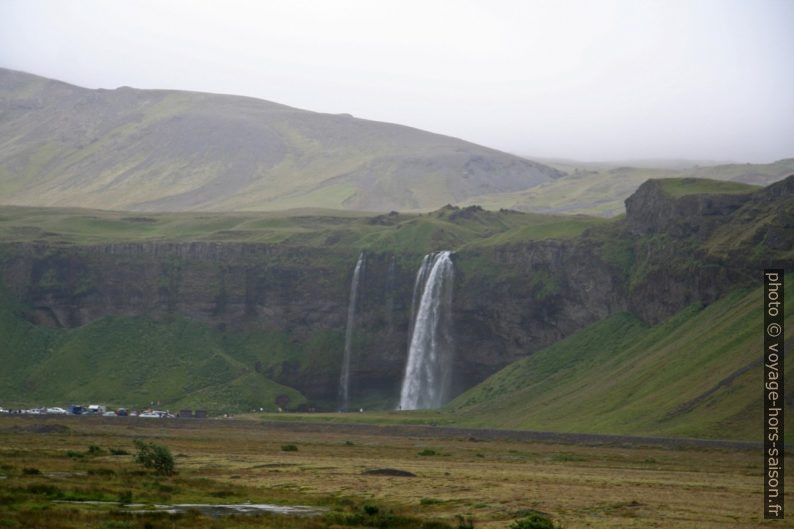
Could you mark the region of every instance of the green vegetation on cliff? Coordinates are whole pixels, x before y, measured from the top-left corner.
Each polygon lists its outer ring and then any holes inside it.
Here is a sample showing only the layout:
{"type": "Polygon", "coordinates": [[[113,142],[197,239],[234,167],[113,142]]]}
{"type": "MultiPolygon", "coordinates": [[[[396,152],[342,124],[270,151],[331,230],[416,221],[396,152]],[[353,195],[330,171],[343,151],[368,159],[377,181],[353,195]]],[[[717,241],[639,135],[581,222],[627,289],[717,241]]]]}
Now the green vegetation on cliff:
{"type": "Polygon", "coordinates": [[[747,193],[759,190],[759,186],[751,185],[739,182],[734,182],[717,180],[702,178],[667,178],[659,181],[664,192],[673,197],[679,197],[692,194],[724,194],[747,193]]]}
{"type": "MultiPolygon", "coordinates": [[[[469,426],[560,431],[681,436],[753,440],[757,438],[763,408],[758,400],[762,368],[759,349],[763,319],[762,294],[759,290],[733,292],[706,308],[691,306],[659,325],[649,326],[628,313],[616,314],[505,368],[455,399],[449,406],[454,413],[456,423],[469,426]]],[[[786,303],[787,325],[794,325],[794,299],[789,295],[786,303]]],[[[787,366],[787,375],[794,376],[794,366],[787,366]]]]}
{"type": "Polygon", "coordinates": [[[174,410],[184,407],[209,410],[213,412],[246,411],[255,408],[275,409],[277,398],[291,409],[305,402],[305,398],[295,390],[272,381],[263,372],[287,358],[301,359],[309,354],[277,334],[255,333],[241,334],[230,337],[206,325],[180,318],[157,322],[140,316],[109,316],[75,329],[53,329],[32,324],[21,317],[20,308],[9,301],[7,292],[0,296],[0,360],[0,391],[5,405],[16,402],[27,405],[64,405],[70,402],[104,402],[115,406],[142,407],[156,401],[160,406],[174,410]]]}
{"type": "Polygon", "coordinates": [[[0,206],[0,243],[36,242],[54,246],[138,242],[194,242],[240,243],[382,251],[422,254],[444,248],[458,248],[467,244],[488,246],[513,242],[575,237],[590,227],[602,224],[607,221],[596,217],[529,214],[512,211],[490,212],[477,207],[461,208],[450,206],[425,214],[404,214],[396,213],[377,215],[339,211],[301,210],[272,213],[155,213],[149,214],[68,208],[39,208],[0,206]]]}

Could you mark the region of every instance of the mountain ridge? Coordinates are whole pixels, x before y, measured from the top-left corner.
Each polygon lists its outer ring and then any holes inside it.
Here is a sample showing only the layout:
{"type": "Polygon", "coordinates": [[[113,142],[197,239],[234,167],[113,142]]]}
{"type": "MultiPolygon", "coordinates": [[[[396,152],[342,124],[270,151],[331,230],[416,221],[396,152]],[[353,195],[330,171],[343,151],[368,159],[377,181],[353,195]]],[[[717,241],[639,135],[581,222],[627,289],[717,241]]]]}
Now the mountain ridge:
{"type": "Polygon", "coordinates": [[[171,90],[140,90],[126,87],[92,90],[12,70],[0,69],[0,187],[7,205],[70,206],[134,210],[276,210],[310,206],[380,211],[432,209],[484,193],[517,191],[562,176],[556,169],[470,142],[401,125],[360,119],[347,115],[312,112],[250,97],[171,90]]]}

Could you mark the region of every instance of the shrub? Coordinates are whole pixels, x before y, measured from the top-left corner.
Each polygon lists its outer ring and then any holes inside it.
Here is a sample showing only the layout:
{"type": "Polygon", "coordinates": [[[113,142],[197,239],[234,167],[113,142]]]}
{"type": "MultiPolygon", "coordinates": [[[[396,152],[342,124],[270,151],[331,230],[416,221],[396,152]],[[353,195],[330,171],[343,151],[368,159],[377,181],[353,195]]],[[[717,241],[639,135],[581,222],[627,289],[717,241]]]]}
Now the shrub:
{"type": "Polygon", "coordinates": [[[552,520],[545,515],[539,512],[535,512],[515,521],[509,526],[509,529],[557,529],[552,520]]]}
{"type": "Polygon", "coordinates": [[[42,495],[55,498],[64,496],[62,490],[56,486],[45,484],[35,484],[27,487],[27,491],[33,494],[42,495]]]}
{"type": "Polygon", "coordinates": [[[455,515],[458,523],[458,529],[474,529],[473,521],[471,517],[460,515],[455,515]]]}
{"type": "Polygon", "coordinates": [[[87,454],[91,456],[97,456],[102,454],[103,450],[99,446],[95,445],[90,445],[87,450],[87,454]]]}
{"type": "Polygon", "coordinates": [[[281,450],[287,452],[293,452],[298,451],[298,447],[294,444],[286,444],[288,445],[283,445],[281,446],[281,450]]]}
{"type": "Polygon", "coordinates": [[[99,468],[92,468],[87,471],[88,475],[105,476],[114,476],[115,472],[113,469],[101,467],[99,468]]]}
{"type": "Polygon", "coordinates": [[[129,452],[123,449],[111,448],[110,447],[109,451],[111,455],[118,456],[129,455],[129,452]]]}
{"type": "Polygon", "coordinates": [[[419,456],[433,456],[440,455],[435,450],[431,449],[425,449],[418,453],[419,456]]]}
{"type": "Polygon", "coordinates": [[[40,470],[38,468],[32,467],[25,467],[27,468],[23,468],[22,473],[25,475],[37,475],[41,474],[40,470]]]}
{"type": "Polygon", "coordinates": [[[138,450],[134,458],[135,462],[139,463],[146,468],[153,469],[157,474],[169,476],[174,474],[174,459],[169,449],[164,446],[136,440],[135,445],[138,450]]]}
{"type": "Polygon", "coordinates": [[[125,505],[131,504],[133,500],[133,492],[128,490],[120,493],[118,499],[118,503],[125,505]]]}

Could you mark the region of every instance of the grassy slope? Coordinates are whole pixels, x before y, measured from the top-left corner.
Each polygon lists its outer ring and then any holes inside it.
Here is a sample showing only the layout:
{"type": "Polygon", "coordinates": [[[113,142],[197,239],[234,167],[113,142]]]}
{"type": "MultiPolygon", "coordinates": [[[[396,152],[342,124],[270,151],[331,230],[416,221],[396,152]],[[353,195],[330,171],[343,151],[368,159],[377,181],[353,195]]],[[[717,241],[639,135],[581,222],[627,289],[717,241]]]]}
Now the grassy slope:
{"type": "Polygon", "coordinates": [[[141,317],[107,317],[77,329],[57,330],[33,325],[20,317],[18,308],[4,294],[0,299],[0,362],[5,367],[0,373],[0,384],[5,403],[14,402],[29,404],[98,401],[120,406],[143,406],[158,400],[162,406],[176,409],[183,406],[219,411],[239,411],[262,407],[273,410],[277,395],[287,395],[294,407],[305,400],[297,391],[274,382],[253,371],[256,360],[266,367],[288,356],[299,358],[308,356],[306,352],[297,350],[281,336],[254,334],[237,336],[232,339],[205,325],[181,319],[157,322],[141,317]]]}
{"type": "Polygon", "coordinates": [[[358,210],[430,210],[449,202],[482,193],[482,188],[496,192],[516,191],[562,175],[556,170],[528,160],[454,138],[399,125],[359,119],[346,115],[315,113],[253,98],[193,92],[122,88],[115,90],[91,90],[0,68],[0,98],[8,102],[0,111],[0,194],[7,205],[70,206],[151,211],[220,210],[281,210],[305,206],[358,210]]]}
{"type": "MultiPolygon", "coordinates": [[[[675,178],[682,179],[687,178],[710,179],[765,186],[794,173],[794,159],[786,159],[768,164],[733,164],[681,169],[640,167],[611,167],[600,164],[570,163],[562,164],[554,163],[550,164],[568,174],[563,178],[540,184],[524,191],[486,195],[465,200],[463,204],[478,204],[488,209],[502,208],[549,213],[578,213],[611,217],[624,212],[624,200],[629,196],[647,179],[675,178]]],[[[724,192],[729,188],[724,188],[719,192],[724,192]]]]}
{"type": "MultiPolygon", "coordinates": [[[[756,440],[761,422],[760,386],[761,370],[759,346],[763,319],[760,290],[736,292],[705,308],[690,307],[664,323],[651,328],[629,314],[617,314],[507,367],[457,398],[449,406],[463,425],[580,432],[648,434],[756,440]]],[[[789,296],[786,309],[788,326],[794,325],[794,300],[789,296]]],[[[794,366],[789,365],[786,372],[791,376],[794,366]]]]}

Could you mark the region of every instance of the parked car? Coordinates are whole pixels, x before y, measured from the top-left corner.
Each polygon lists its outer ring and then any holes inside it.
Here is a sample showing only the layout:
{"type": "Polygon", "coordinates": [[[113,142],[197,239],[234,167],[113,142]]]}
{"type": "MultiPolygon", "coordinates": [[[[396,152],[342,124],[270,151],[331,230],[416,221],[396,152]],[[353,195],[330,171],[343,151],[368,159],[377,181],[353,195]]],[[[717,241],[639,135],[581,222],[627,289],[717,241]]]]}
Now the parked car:
{"type": "Polygon", "coordinates": [[[49,407],[45,409],[47,414],[65,415],[69,413],[67,410],[60,407],[49,407]]]}

